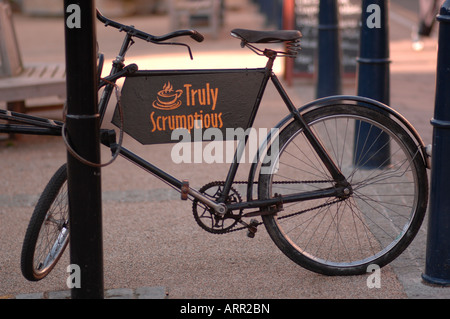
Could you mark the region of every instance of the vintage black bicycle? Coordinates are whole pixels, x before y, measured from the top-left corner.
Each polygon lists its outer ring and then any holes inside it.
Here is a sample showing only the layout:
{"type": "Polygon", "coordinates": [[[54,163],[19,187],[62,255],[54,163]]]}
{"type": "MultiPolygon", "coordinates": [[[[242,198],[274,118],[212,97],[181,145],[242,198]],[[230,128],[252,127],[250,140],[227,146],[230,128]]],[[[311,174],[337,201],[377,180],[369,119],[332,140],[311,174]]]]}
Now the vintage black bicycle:
{"type": "MultiPolygon", "coordinates": [[[[204,38],[194,30],[181,30],[161,36],[155,36],[109,19],[98,12],[97,17],[102,23],[125,33],[125,38],[109,75],[99,80],[103,90],[99,103],[99,112],[102,120],[119,78],[126,78],[112,121],[121,129],[118,142],[115,130],[101,129],[102,144],[110,148],[114,158],[120,155],[179,191],[182,199],[192,201],[193,215],[200,227],[213,234],[223,234],[246,229],[250,237],[254,236],[258,225],[263,224],[276,245],[286,256],[306,269],[325,275],[354,275],[366,273],[368,265],[375,264],[382,267],[396,258],[410,244],[420,227],[427,208],[429,158],[420,136],[404,117],[386,105],[370,99],[356,96],[335,96],[319,99],[299,108],[295,107],[272,69],[276,57],[295,57],[299,51],[300,31],[260,31],[236,29],[230,33],[245,47],[268,59],[265,67],[256,69],[196,70],[138,70],[137,65],[124,65],[125,55],[136,38],[155,44],[186,46],[191,53],[187,44],[167,40],[187,35],[200,42],[204,38]],[[248,141],[248,135],[241,140],[224,181],[211,182],[197,190],[130,151],[122,143],[123,131],[144,144],[170,142],[174,132],[213,129],[223,132],[227,126],[241,127],[245,130],[252,127],[268,81],[272,82],[288,109],[288,114],[269,134],[257,153],[257,160],[252,163],[247,181],[235,181],[242,149],[248,141]],[[260,49],[272,43],[284,43],[285,50],[260,49]],[[245,184],[246,198],[238,192],[236,184],[245,184]]],[[[30,281],[41,280],[52,270],[68,244],[70,231],[67,192],[67,173],[65,164],[58,169],[45,188],[32,215],[23,244],[21,266],[23,275],[30,281]]],[[[63,123],[2,110],[0,117],[11,122],[0,126],[0,131],[23,133],[60,135],[69,140],[63,123]]],[[[99,75],[103,62],[99,58],[99,75]]]]}

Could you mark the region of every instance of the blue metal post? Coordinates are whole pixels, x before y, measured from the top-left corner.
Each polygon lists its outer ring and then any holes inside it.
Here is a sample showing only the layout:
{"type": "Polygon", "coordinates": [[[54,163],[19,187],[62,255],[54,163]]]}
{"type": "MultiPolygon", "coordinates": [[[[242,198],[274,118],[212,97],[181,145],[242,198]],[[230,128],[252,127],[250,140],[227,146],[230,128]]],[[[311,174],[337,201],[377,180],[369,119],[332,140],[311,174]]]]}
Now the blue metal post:
{"type": "Polygon", "coordinates": [[[439,22],[439,43],[437,65],[435,106],[434,118],[430,121],[433,126],[433,145],[432,164],[429,221],[428,227],[425,271],[422,277],[428,283],[444,286],[450,286],[450,185],[449,181],[450,177],[450,68],[450,0],[446,0],[441,8],[437,19],[439,22]]]}
{"type": "Polygon", "coordinates": [[[317,98],[341,94],[341,82],[342,68],[341,61],[340,38],[338,12],[338,0],[321,0],[319,5],[318,24],[318,37],[317,60],[317,72],[316,95],[317,98]]]}
{"type": "MultiPolygon", "coordinates": [[[[389,46],[389,21],[388,14],[389,0],[363,0],[362,7],[360,46],[357,75],[357,95],[374,99],[389,105],[390,99],[390,69],[389,46]]],[[[383,167],[389,165],[390,149],[388,137],[385,133],[380,135],[380,130],[372,128],[368,123],[357,123],[355,141],[355,154],[354,163],[360,167],[369,169],[383,167]]]]}

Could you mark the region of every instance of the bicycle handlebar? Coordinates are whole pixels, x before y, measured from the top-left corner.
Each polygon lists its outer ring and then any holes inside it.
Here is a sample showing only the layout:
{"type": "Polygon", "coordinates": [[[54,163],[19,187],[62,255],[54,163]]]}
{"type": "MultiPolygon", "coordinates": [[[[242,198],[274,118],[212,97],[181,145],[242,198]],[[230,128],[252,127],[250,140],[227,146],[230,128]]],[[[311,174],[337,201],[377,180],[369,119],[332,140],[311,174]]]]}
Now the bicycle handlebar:
{"type": "Polygon", "coordinates": [[[111,26],[125,32],[129,33],[133,36],[139,38],[148,42],[156,43],[165,41],[176,37],[183,36],[189,36],[193,39],[198,42],[202,42],[205,38],[200,33],[195,30],[180,30],[176,31],[160,36],[155,36],[142,31],[137,29],[132,26],[127,26],[107,18],[101,14],[97,8],[97,19],[103,23],[107,26],[111,26]]]}

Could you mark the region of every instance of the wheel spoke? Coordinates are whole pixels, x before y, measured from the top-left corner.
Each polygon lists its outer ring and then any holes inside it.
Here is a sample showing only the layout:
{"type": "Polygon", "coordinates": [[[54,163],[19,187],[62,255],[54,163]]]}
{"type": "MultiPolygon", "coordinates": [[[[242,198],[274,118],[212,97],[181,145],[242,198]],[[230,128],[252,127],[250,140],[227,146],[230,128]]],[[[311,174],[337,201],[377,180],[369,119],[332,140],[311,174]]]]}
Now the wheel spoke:
{"type": "MultiPolygon", "coordinates": [[[[425,212],[427,183],[426,172],[417,147],[399,125],[386,116],[382,116],[373,110],[351,106],[330,106],[315,109],[304,116],[311,129],[352,186],[351,197],[341,200],[334,198],[312,200],[285,205],[277,215],[263,217],[264,222],[269,233],[279,247],[294,261],[311,270],[327,274],[355,274],[365,272],[365,267],[371,263],[379,263],[383,265],[397,256],[407,245],[399,243],[409,243],[419,228],[425,212]],[[368,163],[379,163],[374,167],[368,167],[368,163]],[[361,148],[356,153],[356,144],[361,148]]],[[[332,180],[329,173],[321,163],[299,125],[293,122],[280,133],[280,154],[276,163],[272,163],[272,174],[260,174],[259,194],[261,199],[282,195],[316,190],[331,186],[328,184],[313,184],[314,179],[332,180]],[[305,181],[291,185],[291,181],[305,181]]]]}

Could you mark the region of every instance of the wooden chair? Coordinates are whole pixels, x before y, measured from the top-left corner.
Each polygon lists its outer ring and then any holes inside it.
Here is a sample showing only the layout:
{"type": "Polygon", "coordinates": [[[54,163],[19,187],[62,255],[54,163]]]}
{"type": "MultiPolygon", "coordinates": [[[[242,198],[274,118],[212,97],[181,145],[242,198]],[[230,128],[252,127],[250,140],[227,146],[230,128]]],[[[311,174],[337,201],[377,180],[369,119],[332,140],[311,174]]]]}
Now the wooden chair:
{"type": "Polygon", "coordinates": [[[12,12],[10,5],[6,2],[0,1],[0,56],[1,60],[0,69],[0,102],[6,102],[8,110],[24,113],[58,108],[62,108],[66,93],[66,83],[65,64],[45,64],[47,63],[29,65],[23,64],[15,31],[12,12]],[[28,99],[57,97],[56,102],[51,104],[45,104],[29,106],[26,104],[28,99]]]}

